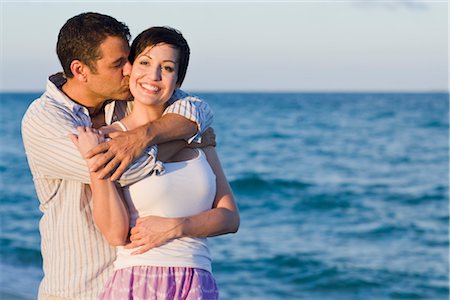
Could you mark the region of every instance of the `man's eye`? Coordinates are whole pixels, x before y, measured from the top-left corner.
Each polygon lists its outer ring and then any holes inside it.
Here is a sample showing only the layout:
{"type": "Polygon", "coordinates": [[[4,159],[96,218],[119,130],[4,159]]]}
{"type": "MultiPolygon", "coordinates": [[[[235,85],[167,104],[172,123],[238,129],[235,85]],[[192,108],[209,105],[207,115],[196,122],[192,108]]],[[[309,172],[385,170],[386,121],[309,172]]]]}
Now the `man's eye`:
{"type": "Polygon", "coordinates": [[[149,62],[147,61],[139,61],[141,62],[138,64],[143,65],[145,66],[149,64],[149,62]]]}

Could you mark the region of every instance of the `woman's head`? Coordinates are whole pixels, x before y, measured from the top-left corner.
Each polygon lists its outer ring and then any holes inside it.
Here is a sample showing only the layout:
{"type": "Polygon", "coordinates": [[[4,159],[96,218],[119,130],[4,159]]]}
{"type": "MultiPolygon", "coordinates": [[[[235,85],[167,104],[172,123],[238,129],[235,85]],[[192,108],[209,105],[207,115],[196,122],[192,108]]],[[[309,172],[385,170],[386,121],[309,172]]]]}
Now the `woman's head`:
{"type": "Polygon", "coordinates": [[[132,44],[129,56],[129,60],[131,64],[134,64],[135,59],[144,51],[149,47],[153,47],[159,44],[166,44],[178,50],[179,54],[177,64],[177,86],[180,87],[184,80],[189,62],[190,50],[188,43],[178,30],[168,27],[151,27],[138,35],[134,40],[132,44]]]}

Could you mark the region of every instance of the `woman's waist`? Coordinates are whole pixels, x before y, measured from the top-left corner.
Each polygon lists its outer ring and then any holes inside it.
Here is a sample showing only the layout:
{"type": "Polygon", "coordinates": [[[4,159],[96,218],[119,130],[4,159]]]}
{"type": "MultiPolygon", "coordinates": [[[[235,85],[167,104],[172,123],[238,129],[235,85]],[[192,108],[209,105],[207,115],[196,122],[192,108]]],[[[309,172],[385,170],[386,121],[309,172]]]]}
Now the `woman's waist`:
{"type": "Polygon", "coordinates": [[[166,266],[176,266],[195,267],[210,270],[211,260],[210,252],[207,244],[207,240],[203,238],[181,238],[179,239],[173,240],[163,245],[151,249],[141,254],[133,255],[131,254],[139,248],[131,249],[126,249],[121,246],[117,247],[117,256],[114,265],[116,269],[132,266],[139,265],[166,266]]]}
{"type": "Polygon", "coordinates": [[[130,257],[156,258],[167,257],[191,257],[196,255],[205,256],[205,255],[210,256],[207,240],[206,238],[193,238],[185,237],[172,240],[162,245],[151,249],[141,254],[133,255],[131,254],[139,248],[130,249],[126,249],[122,246],[117,247],[117,256],[130,257]]]}

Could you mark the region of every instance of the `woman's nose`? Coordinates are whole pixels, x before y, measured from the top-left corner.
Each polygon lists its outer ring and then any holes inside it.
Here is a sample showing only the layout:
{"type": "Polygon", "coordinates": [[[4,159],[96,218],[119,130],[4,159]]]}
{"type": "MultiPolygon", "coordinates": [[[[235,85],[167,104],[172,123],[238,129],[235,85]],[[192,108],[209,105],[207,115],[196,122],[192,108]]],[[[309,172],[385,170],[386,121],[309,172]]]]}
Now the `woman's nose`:
{"type": "Polygon", "coordinates": [[[161,80],[161,68],[157,66],[152,66],[149,71],[150,74],[149,75],[152,80],[157,81],[161,80]]]}

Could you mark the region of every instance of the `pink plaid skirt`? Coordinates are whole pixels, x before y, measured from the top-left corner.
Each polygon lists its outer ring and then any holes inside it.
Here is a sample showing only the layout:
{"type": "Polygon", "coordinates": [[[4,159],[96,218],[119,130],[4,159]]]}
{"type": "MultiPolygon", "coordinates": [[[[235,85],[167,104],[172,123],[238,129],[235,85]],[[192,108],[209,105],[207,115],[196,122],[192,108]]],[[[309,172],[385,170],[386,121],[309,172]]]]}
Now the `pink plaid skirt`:
{"type": "Polygon", "coordinates": [[[99,295],[99,299],[106,300],[135,300],[140,299],[144,300],[157,299],[200,299],[204,300],[209,299],[214,300],[218,299],[218,289],[214,278],[210,272],[201,269],[182,267],[135,266],[127,268],[116,270],[106,284],[103,290],[99,295]]]}

